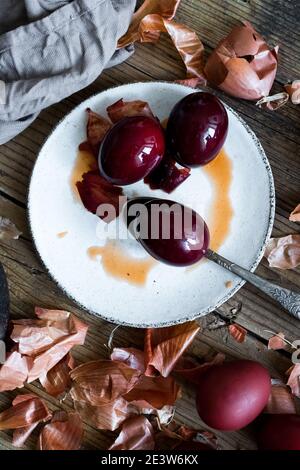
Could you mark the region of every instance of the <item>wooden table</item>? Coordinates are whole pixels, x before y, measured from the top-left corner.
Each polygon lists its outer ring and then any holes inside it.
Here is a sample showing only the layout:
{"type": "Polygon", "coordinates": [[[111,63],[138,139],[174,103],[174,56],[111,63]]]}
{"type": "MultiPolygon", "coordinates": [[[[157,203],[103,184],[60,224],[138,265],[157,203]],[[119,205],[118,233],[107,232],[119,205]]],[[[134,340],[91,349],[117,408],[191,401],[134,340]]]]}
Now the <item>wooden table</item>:
{"type": "MultiPolygon", "coordinates": [[[[109,87],[130,82],[154,80],[172,80],[184,77],[184,68],[169,40],[165,37],[156,45],[138,45],[134,56],[125,63],[103,73],[93,85],[44,111],[28,130],[7,144],[0,147],[0,215],[9,217],[24,234],[19,240],[0,244],[0,259],[7,273],[11,297],[11,314],[13,318],[32,317],[34,305],[68,309],[86,321],[90,326],[85,346],[76,348],[75,358],[81,362],[108,356],[105,344],[113,326],[92,316],[80,309],[66,297],[50,278],[38,258],[29,231],[26,211],[27,193],[31,171],[40,147],[52,129],[63,116],[86,98],[109,87]]],[[[253,287],[246,285],[228,302],[212,314],[200,320],[203,329],[191,349],[192,353],[199,356],[215,351],[224,352],[228,358],[251,358],[265,364],[274,376],[282,376],[291,363],[288,355],[280,352],[268,351],[266,345],[270,334],[265,330],[283,331],[290,340],[300,339],[300,324],[253,287]],[[247,339],[243,344],[239,344],[229,337],[227,327],[215,328],[216,321],[229,318],[238,310],[237,323],[248,329],[247,339]]],[[[281,90],[283,84],[294,79],[300,79],[300,43],[299,32],[300,12],[298,0],[225,0],[221,2],[210,0],[183,0],[176,19],[195,29],[203,41],[208,53],[227,32],[240,20],[247,19],[274,45],[279,43],[281,47],[279,68],[274,91],[281,90]]],[[[299,227],[287,221],[289,213],[300,200],[300,107],[289,104],[275,113],[257,109],[254,104],[222,95],[222,99],[239,112],[260,138],[272,166],[277,193],[276,219],[273,234],[279,236],[299,231],[299,227]]],[[[185,386],[183,396],[179,402],[176,416],[177,420],[195,427],[203,427],[195,412],[193,390],[185,386]]],[[[300,270],[281,271],[270,269],[264,259],[257,272],[261,275],[294,289],[300,288],[300,270]]],[[[219,434],[221,449],[255,449],[255,443],[251,435],[251,430],[219,434]]],[[[84,447],[90,449],[106,449],[112,438],[111,433],[95,430],[86,423],[84,447]]],[[[121,346],[142,346],[143,331],[120,327],[116,337],[117,344],[121,346]]],[[[39,384],[33,383],[27,389],[42,396],[52,409],[62,408],[69,409],[72,402],[60,403],[43,392],[39,384]]],[[[11,449],[11,432],[0,432],[0,449],[11,449]]],[[[0,410],[7,409],[16,393],[2,393],[0,397],[0,410]]],[[[27,448],[35,448],[36,434],[28,440],[27,448]]]]}

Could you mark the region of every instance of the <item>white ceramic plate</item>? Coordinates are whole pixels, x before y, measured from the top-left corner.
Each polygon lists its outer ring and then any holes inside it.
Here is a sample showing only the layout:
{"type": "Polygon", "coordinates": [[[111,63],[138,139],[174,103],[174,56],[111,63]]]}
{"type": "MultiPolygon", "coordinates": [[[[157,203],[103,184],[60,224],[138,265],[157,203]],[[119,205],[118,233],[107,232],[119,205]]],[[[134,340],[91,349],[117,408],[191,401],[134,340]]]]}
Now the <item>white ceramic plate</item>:
{"type": "MultiPolygon", "coordinates": [[[[112,322],[138,327],[170,325],[187,321],[206,314],[230,298],[243,284],[240,279],[210,261],[202,262],[192,269],[177,268],[158,263],[152,268],[144,286],[134,285],[107,274],[100,262],[92,261],[87,255],[87,249],[92,246],[102,245],[104,240],[99,240],[96,228],[101,231],[103,222],[84,208],[82,204],[75,199],[69,182],[77,154],[77,147],[86,137],[86,120],[85,109],[89,107],[104,115],[106,107],[121,98],[128,100],[142,99],[148,101],[157,116],[165,120],[176,102],[194,90],[180,85],[154,82],[130,84],[111,89],[90,98],[67,115],[50,136],[40,151],[32,176],[29,194],[29,211],[31,227],[37,250],[50,274],[62,289],[85,309],[112,322]],[[58,238],[57,234],[65,231],[69,233],[63,238],[58,238]]],[[[224,148],[231,159],[233,172],[230,195],[234,212],[230,233],[218,252],[222,255],[246,268],[253,270],[257,267],[271,232],[274,215],[275,199],[272,173],[266,156],[257,138],[236,112],[227,107],[229,115],[229,134],[224,148]]],[[[152,192],[142,181],[125,188],[125,194],[130,195],[165,197],[192,206],[207,218],[213,197],[211,183],[202,168],[192,170],[192,176],[169,196],[159,191],[152,192]]],[[[138,257],[144,256],[143,250],[136,241],[122,241],[123,248],[138,257]]]]}

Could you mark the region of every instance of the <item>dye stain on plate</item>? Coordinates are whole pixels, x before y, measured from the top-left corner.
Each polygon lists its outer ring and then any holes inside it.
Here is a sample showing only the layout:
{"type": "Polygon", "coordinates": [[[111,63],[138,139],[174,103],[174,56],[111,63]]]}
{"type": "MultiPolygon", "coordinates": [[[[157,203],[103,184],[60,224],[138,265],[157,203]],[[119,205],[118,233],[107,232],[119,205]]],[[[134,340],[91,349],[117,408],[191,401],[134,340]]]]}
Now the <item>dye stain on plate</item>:
{"type": "Polygon", "coordinates": [[[80,199],[76,184],[78,181],[82,181],[82,178],[84,174],[90,171],[97,169],[97,162],[94,156],[91,152],[85,151],[78,151],[77,157],[71,175],[70,182],[72,191],[76,199],[80,200],[80,199]]]}
{"type": "Polygon", "coordinates": [[[211,236],[210,247],[213,251],[218,251],[230,233],[231,222],[234,214],[230,195],[230,191],[232,180],[232,164],[231,160],[224,150],[223,148],[217,157],[203,168],[203,170],[208,177],[213,186],[213,199],[211,204],[209,220],[207,220],[211,236]]]}
{"type": "Polygon", "coordinates": [[[107,274],[116,278],[134,285],[143,286],[146,282],[149,273],[156,263],[154,259],[148,256],[143,259],[133,257],[125,254],[117,242],[109,240],[103,247],[97,246],[90,247],[87,252],[89,257],[94,261],[97,261],[100,257],[103,268],[107,274]]]}

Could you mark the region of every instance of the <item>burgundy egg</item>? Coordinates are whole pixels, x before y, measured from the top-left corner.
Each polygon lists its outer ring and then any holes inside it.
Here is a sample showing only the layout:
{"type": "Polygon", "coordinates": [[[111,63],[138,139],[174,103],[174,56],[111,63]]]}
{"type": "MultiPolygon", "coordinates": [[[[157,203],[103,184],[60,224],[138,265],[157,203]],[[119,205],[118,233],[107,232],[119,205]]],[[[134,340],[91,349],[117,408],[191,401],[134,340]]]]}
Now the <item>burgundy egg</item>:
{"type": "Polygon", "coordinates": [[[99,157],[99,165],[101,174],[111,183],[117,185],[126,185],[134,183],[142,179],[152,171],[161,160],[164,154],[165,148],[165,141],[164,132],[159,122],[152,118],[144,116],[135,116],[125,118],[116,123],[108,132],[105,137],[100,148],[99,157]]]}
{"type": "Polygon", "coordinates": [[[200,418],[208,425],[213,428],[220,430],[230,431],[242,429],[254,420],[262,411],[267,404],[271,389],[271,381],[269,373],[262,365],[256,362],[247,360],[239,360],[211,367],[200,379],[198,384],[196,404],[200,418]]]}
{"type": "Polygon", "coordinates": [[[258,435],[258,447],[263,450],[300,450],[300,415],[279,414],[277,415],[268,415],[264,416],[262,427],[260,429],[258,435]]]}
{"type": "Polygon", "coordinates": [[[191,209],[176,202],[164,199],[153,198],[147,201],[147,198],[137,198],[129,203],[131,217],[135,212],[140,214],[135,220],[132,228],[138,227],[138,233],[135,233],[136,238],[150,255],[162,262],[175,266],[187,266],[196,263],[204,256],[209,244],[209,231],[207,226],[201,216],[191,209]],[[143,206],[139,208],[139,203],[143,206]],[[136,207],[133,202],[137,203],[136,207]]]}
{"type": "Polygon", "coordinates": [[[203,92],[197,92],[188,95],[176,104],[172,111],[168,121],[167,132],[167,143],[173,157],[182,165],[188,167],[195,167],[207,164],[217,156],[224,144],[228,130],[228,116],[225,107],[217,97],[209,93],[203,92]]]}

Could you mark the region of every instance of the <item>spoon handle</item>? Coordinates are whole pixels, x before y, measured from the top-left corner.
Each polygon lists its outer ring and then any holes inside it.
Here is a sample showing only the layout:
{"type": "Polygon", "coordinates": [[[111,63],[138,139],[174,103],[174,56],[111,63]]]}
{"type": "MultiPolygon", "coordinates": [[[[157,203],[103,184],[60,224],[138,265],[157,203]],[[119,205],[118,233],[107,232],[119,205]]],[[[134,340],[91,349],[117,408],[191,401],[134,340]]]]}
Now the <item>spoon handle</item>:
{"type": "Polygon", "coordinates": [[[279,286],[262,278],[259,276],[249,271],[230,261],[211,250],[207,250],[205,256],[219,265],[237,275],[250,283],[276,301],[293,316],[299,320],[300,320],[300,295],[288,289],[279,286]]]}

